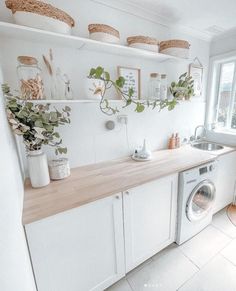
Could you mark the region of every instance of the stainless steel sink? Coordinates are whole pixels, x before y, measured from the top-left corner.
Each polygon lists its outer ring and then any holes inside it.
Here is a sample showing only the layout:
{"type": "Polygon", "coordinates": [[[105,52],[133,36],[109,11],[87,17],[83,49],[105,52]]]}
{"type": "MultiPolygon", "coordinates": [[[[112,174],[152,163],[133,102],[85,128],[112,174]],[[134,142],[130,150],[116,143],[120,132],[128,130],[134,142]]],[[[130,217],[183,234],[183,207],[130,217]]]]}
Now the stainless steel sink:
{"type": "Polygon", "coordinates": [[[200,142],[196,143],[194,143],[193,142],[192,147],[202,150],[209,151],[214,151],[223,149],[224,147],[218,144],[213,143],[209,142],[200,142]]]}

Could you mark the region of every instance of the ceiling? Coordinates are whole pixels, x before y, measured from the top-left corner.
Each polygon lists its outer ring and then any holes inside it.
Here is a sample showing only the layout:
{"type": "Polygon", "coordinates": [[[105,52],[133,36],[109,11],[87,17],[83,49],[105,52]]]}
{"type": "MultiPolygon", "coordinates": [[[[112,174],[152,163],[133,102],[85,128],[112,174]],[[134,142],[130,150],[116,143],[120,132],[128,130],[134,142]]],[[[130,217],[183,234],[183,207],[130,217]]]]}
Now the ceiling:
{"type": "Polygon", "coordinates": [[[183,26],[188,29],[204,34],[210,38],[212,38],[225,32],[236,28],[236,0],[173,0],[124,0],[124,2],[134,5],[157,16],[163,21],[171,25],[183,26]]]}

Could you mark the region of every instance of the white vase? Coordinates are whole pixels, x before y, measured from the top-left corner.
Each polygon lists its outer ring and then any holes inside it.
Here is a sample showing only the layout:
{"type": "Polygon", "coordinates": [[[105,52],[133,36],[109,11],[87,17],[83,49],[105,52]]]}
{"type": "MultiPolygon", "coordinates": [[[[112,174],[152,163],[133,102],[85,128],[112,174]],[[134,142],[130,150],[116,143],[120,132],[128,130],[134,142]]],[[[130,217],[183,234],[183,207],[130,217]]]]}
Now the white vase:
{"type": "Polygon", "coordinates": [[[90,78],[92,79],[88,78],[86,80],[85,87],[86,85],[85,91],[86,89],[86,94],[88,99],[101,100],[103,93],[104,95],[105,86],[104,82],[101,80],[90,78]]]}
{"type": "Polygon", "coordinates": [[[28,164],[29,174],[31,182],[32,187],[34,188],[38,188],[43,187],[49,184],[50,180],[48,166],[46,154],[42,152],[41,148],[40,150],[30,151],[28,153],[28,164]]]}

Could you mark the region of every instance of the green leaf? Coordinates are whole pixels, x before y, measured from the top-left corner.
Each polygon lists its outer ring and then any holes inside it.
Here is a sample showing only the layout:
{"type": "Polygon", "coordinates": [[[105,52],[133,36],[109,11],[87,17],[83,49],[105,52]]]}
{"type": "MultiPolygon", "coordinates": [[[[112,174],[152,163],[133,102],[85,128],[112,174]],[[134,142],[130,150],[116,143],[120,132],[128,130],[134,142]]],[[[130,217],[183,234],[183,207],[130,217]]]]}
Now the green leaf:
{"type": "Polygon", "coordinates": [[[137,103],[136,110],[135,111],[139,113],[143,112],[145,108],[145,106],[143,104],[139,103],[137,103]]]}
{"type": "Polygon", "coordinates": [[[95,68],[91,68],[89,75],[91,77],[95,75],[96,71],[96,69],[95,68]]]}
{"type": "Polygon", "coordinates": [[[43,124],[42,120],[39,119],[35,121],[35,127],[38,127],[43,128],[44,127],[43,124]]]}
{"type": "Polygon", "coordinates": [[[128,94],[130,98],[132,97],[134,93],[134,89],[133,88],[129,88],[129,90],[128,94]]]}
{"type": "Polygon", "coordinates": [[[125,78],[120,76],[116,81],[116,85],[120,88],[124,88],[123,87],[125,83],[125,78]]]}
{"type": "Polygon", "coordinates": [[[99,66],[100,67],[97,67],[95,71],[97,72],[95,72],[95,76],[98,80],[99,79],[101,78],[103,73],[104,73],[104,68],[103,68],[99,66]]]}
{"type": "Polygon", "coordinates": [[[106,81],[110,81],[110,74],[108,72],[104,72],[105,79],[106,81]]]}
{"type": "Polygon", "coordinates": [[[62,148],[60,147],[57,149],[60,154],[66,154],[67,152],[67,148],[62,148]]]}
{"type": "Polygon", "coordinates": [[[68,106],[65,106],[65,110],[66,112],[70,112],[71,110],[72,109],[68,106]]]}
{"type": "Polygon", "coordinates": [[[60,134],[58,132],[54,132],[53,134],[56,138],[60,138],[60,134]]]}

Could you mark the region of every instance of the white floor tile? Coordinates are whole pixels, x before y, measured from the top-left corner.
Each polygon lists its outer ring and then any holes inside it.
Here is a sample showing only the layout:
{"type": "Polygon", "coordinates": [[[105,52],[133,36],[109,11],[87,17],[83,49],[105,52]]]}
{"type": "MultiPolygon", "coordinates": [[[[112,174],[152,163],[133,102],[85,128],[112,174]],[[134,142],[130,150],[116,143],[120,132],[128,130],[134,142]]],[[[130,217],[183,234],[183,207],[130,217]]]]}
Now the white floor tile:
{"type": "Polygon", "coordinates": [[[234,239],[228,246],[221,251],[221,254],[230,261],[236,266],[236,239],[234,239]]]}
{"type": "Polygon", "coordinates": [[[181,251],[193,262],[200,268],[203,266],[212,258],[226,246],[231,240],[230,238],[214,227],[210,225],[206,228],[200,233],[187,242],[180,246],[181,251]]]}
{"type": "Polygon", "coordinates": [[[212,225],[216,227],[227,235],[231,237],[232,238],[236,238],[236,227],[230,220],[227,215],[226,208],[225,208],[213,216],[213,218],[212,225]]]}
{"type": "Polygon", "coordinates": [[[213,259],[206,265],[196,274],[178,290],[181,291],[236,291],[236,267],[220,255],[218,255],[213,259]]]}
{"type": "Polygon", "coordinates": [[[105,290],[108,291],[132,291],[132,290],[126,279],[123,279],[121,280],[112,286],[105,290]]]}
{"type": "Polygon", "coordinates": [[[159,254],[155,257],[154,257],[152,262],[145,266],[140,270],[134,273],[130,273],[127,279],[130,284],[132,289],[136,291],[158,290],[159,291],[175,291],[185,282],[195,274],[199,269],[193,264],[178,250],[177,245],[176,247],[172,247],[167,250],[169,251],[164,250],[164,254],[159,254]]]}

